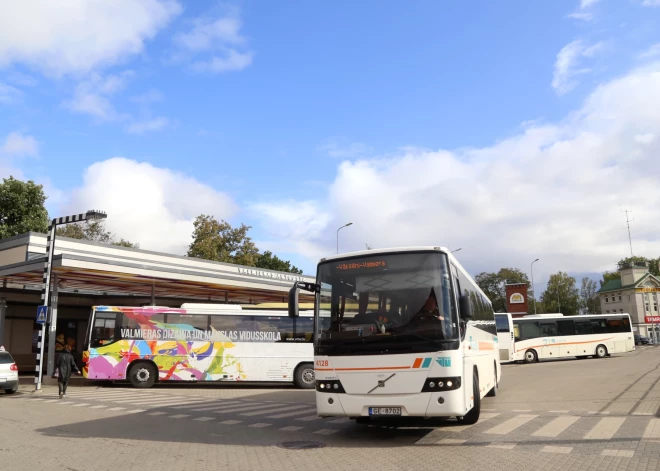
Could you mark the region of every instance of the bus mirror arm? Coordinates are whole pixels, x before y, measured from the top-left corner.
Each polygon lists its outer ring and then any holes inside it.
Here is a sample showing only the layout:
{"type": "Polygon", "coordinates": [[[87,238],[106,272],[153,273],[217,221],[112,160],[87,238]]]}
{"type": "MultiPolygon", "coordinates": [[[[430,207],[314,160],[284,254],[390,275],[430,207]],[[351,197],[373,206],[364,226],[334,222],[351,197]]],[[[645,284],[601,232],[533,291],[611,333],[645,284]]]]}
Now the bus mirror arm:
{"type": "Polygon", "coordinates": [[[459,298],[459,306],[461,318],[466,320],[471,319],[474,317],[470,300],[469,296],[465,295],[461,295],[459,298]]]}
{"type": "Polygon", "coordinates": [[[320,293],[320,285],[313,283],[304,282],[296,281],[292,287],[289,292],[288,301],[288,311],[289,317],[296,318],[299,316],[298,297],[298,290],[301,289],[309,292],[316,293],[320,293]]]}

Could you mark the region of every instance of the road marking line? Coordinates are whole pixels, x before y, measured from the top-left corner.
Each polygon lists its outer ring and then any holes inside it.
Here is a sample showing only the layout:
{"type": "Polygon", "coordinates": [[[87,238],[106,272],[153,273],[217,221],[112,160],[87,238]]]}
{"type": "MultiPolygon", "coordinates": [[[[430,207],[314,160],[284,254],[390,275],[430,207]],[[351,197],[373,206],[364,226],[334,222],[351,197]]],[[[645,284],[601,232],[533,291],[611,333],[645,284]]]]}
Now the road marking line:
{"type": "Polygon", "coordinates": [[[521,415],[516,417],[515,417],[508,420],[484,432],[485,433],[490,434],[505,435],[511,432],[539,416],[535,415],[521,415]]]}
{"type": "Polygon", "coordinates": [[[125,408],[121,407],[116,407],[108,409],[110,411],[116,411],[125,410],[125,408]]]}
{"type": "Polygon", "coordinates": [[[219,414],[238,412],[253,411],[257,409],[261,409],[272,408],[274,404],[262,404],[258,405],[253,405],[242,407],[234,408],[236,407],[226,408],[222,408],[221,410],[215,409],[211,411],[215,412],[219,414]]]}
{"type": "Polygon", "coordinates": [[[310,421],[319,420],[320,418],[320,417],[316,415],[311,415],[313,416],[309,416],[301,418],[297,418],[296,420],[301,421],[310,421]]]}
{"type": "Polygon", "coordinates": [[[604,456],[622,457],[631,458],[634,456],[634,450],[617,450],[607,449],[602,451],[601,455],[604,456]]]}
{"type": "Polygon", "coordinates": [[[96,405],[89,408],[93,409],[99,409],[109,407],[106,405],[96,405]]]}
{"type": "Polygon", "coordinates": [[[256,423],[248,426],[248,427],[255,428],[263,428],[271,426],[273,424],[267,423],[256,423]]]}
{"type": "Polygon", "coordinates": [[[569,416],[562,416],[564,417],[559,417],[548,423],[532,434],[533,436],[542,437],[556,437],[565,430],[579,420],[579,417],[569,416]]]}
{"type": "Polygon", "coordinates": [[[189,417],[191,416],[188,414],[177,414],[169,416],[169,418],[174,419],[178,419],[182,418],[189,417]]]}
{"type": "Polygon", "coordinates": [[[155,412],[151,412],[146,415],[157,416],[164,415],[167,413],[163,411],[157,411],[155,412]]]}
{"type": "Polygon", "coordinates": [[[330,420],[329,423],[339,424],[346,423],[350,422],[351,420],[347,418],[343,417],[345,418],[334,419],[336,420],[330,420]]]}
{"type": "Polygon", "coordinates": [[[326,429],[321,429],[314,432],[312,433],[326,435],[330,435],[336,433],[337,431],[338,430],[326,429]]]}
{"type": "Polygon", "coordinates": [[[74,407],[82,407],[90,405],[87,403],[77,403],[79,404],[75,404],[74,407]]]}
{"type": "Polygon", "coordinates": [[[309,414],[316,411],[316,407],[312,409],[307,409],[291,412],[280,414],[269,416],[266,418],[281,418],[290,417],[298,415],[309,414]]]}
{"type": "Polygon", "coordinates": [[[445,431],[456,433],[460,432],[474,426],[475,425],[480,424],[488,420],[500,415],[500,413],[482,413],[477,424],[465,425],[461,425],[453,426],[441,429],[438,430],[445,431]]]}
{"type": "Polygon", "coordinates": [[[567,410],[552,410],[548,412],[553,413],[558,413],[567,414],[570,412],[567,410]]]}
{"type": "Polygon", "coordinates": [[[294,410],[294,409],[299,410],[301,405],[296,405],[292,406],[284,407],[280,407],[269,409],[250,412],[242,413],[239,415],[246,416],[253,416],[264,415],[272,413],[282,412],[294,410]]]}
{"type": "Polygon", "coordinates": [[[141,409],[136,409],[132,410],[129,410],[123,413],[126,414],[132,414],[145,412],[145,410],[141,409]]]}
{"type": "Polygon", "coordinates": [[[279,429],[277,430],[284,431],[289,431],[294,432],[299,430],[304,429],[304,427],[294,426],[288,426],[279,429]]]}
{"type": "Polygon", "coordinates": [[[582,438],[589,440],[609,440],[614,436],[625,420],[625,417],[607,417],[602,419],[582,438]]]}
{"type": "Polygon", "coordinates": [[[660,439],[660,419],[656,418],[652,418],[649,422],[646,428],[642,437],[644,439],[660,439]]]}
{"type": "Polygon", "coordinates": [[[551,453],[568,454],[572,451],[573,447],[548,446],[544,446],[540,451],[542,452],[551,453]]]}
{"type": "Polygon", "coordinates": [[[521,413],[528,413],[532,411],[530,410],[512,410],[512,412],[521,413]]]}
{"type": "Polygon", "coordinates": [[[236,420],[228,420],[220,422],[219,423],[228,425],[232,425],[241,423],[244,421],[236,420]]]}
{"type": "Polygon", "coordinates": [[[491,448],[506,449],[510,450],[514,448],[517,444],[518,443],[496,443],[494,442],[487,445],[487,447],[491,448]]]}
{"type": "Polygon", "coordinates": [[[467,441],[467,440],[445,438],[436,442],[436,444],[443,445],[461,445],[467,441]]]}
{"type": "Polygon", "coordinates": [[[211,420],[212,420],[216,419],[212,417],[199,417],[192,420],[203,422],[211,420]]]}

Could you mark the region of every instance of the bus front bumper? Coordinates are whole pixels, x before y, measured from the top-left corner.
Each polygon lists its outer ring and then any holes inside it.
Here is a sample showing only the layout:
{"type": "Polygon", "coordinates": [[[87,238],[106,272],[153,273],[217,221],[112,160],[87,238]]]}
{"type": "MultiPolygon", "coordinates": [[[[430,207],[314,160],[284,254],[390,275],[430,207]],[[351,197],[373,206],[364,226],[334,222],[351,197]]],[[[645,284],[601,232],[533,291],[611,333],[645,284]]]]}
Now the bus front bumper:
{"type": "Polygon", "coordinates": [[[381,395],[358,395],[316,392],[317,414],[322,417],[375,417],[370,412],[373,407],[400,410],[401,417],[447,417],[464,416],[467,412],[463,389],[453,390],[453,391],[407,394],[381,395]]]}

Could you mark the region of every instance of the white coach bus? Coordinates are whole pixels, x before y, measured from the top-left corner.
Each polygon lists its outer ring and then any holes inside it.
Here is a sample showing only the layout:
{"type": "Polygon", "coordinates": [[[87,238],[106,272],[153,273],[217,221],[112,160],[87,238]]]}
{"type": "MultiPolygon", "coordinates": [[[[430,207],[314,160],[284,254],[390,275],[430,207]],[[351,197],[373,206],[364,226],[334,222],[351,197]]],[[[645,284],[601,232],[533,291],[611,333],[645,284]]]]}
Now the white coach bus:
{"type": "Polygon", "coordinates": [[[512,317],[510,313],[495,313],[495,317],[497,332],[497,338],[500,357],[500,362],[507,362],[514,361],[515,351],[514,330],[512,317]]]}
{"type": "Polygon", "coordinates": [[[491,303],[449,250],[439,247],[423,247],[365,251],[321,259],[318,267],[316,284],[297,282],[289,294],[289,311],[292,318],[298,315],[298,288],[316,293],[314,346],[317,413],[321,417],[344,416],[363,422],[382,417],[456,417],[466,423],[477,423],[480,414],[481,400],[485,395],[496,395],[501,372],[494,315],[491,303]]]}
{"type": "Polygon", "coordinates": [[[635,349],[631,320],[629,314],[612,314],[577,316],[564,316],[560,315],[546,316],[529,316],[513,319],[513,325],[515,345],[514,360],[530,363],[544,359],[565,358],[570,357],[585,358],[589,356],[600,358],[616,353],[630,352],[635,349]]]}

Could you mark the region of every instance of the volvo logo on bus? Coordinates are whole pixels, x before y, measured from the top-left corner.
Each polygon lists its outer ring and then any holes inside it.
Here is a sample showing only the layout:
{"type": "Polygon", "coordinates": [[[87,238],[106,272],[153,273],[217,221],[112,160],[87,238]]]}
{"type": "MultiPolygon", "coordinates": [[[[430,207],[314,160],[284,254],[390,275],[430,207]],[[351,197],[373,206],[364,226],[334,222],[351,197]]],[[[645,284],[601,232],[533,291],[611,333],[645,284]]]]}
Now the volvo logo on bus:
{"type": "Polygon", "coordinates": [[[376,389],[385,387],[385,383],[394,376],[397,374],[395,373],[393,373],[387,378],[383,380],[378,380],[377,385],[372,389],[368,392],[368,394],[376,390],[376,389]]]}

